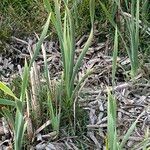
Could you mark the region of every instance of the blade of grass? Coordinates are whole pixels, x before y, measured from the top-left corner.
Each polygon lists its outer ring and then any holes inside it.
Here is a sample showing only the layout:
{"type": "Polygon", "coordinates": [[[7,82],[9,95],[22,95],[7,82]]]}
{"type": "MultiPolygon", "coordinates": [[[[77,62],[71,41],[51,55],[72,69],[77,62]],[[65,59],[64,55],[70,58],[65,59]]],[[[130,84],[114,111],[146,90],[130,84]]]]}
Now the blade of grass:
{"type": "Polygon", "coordinates": [[[53,99],[52,93],[52,89],[51,89],[52,87],[50,79],[50,76],[48,68],[47,60],[46,51],[42,43],[41,48],[42,46],[42,52],[44,60],[44,64],[45,76],[47,84],[47,100],[48,108],[50,115],[50,119],[52,123],[53,130],[57,132],[58,135],[59,131],[59,126],[60,122],[59,124],[60,119],[60,115],[56,113],[55,112],[53,104],[52,100],[53,101],[52,97],[53,99]]]}
{"type": "MultiPolygon", "coordinates": [[[[71,78],[71,85],[73,85],[75,77],[78,71],[78,70],[80,67],[82,63],[81,63],[88,49],[91,44],[93,37],[93,35],[94,31],[92,27],[88,40],[86,41],[88,42],[86,42],[84,47],[80,55],[79,54],[79,58],[77,60],[76,65],[75,63],[73,74],[71,78]]],[[[73,88],[72,86],[71,88],[73,88]]]]}
{"type": "MultiPolygon", "coordinates": [[[[128,30],[130,34],[129,38],[130,44],[128,48],[127,44],[124,39],[121,32],[118,29],[118,33],[121,38],[121,40],[122,40],[126,50],[127,50],[128,55],[131,63],[131,77],[133,78],[137,75],[137,71],[139,66],[138,65],[138,53],[139,37],[139,26],[140,28],[139,23],[139,0],[135,1],[133,1],[131,3],[132,13],[131,11],[132,16],[131,14],[131,19],[129,22],[126,18],[126,22],[128,29],[128,30]],[[134,21],[134,13],[136,12],[136,23],[134,21]],[[136,11],[135,10],[135,3],[136,1],[136,11]]],[[[116,24],[112,17],[111,16],[111,15],[105,6],[101,1],[99,1],[101,6],[107,17],[110,22],[114,28],[116,28],[116,24]]],[[[117,6],[118,6],[121,13],[124,14],[118,1],[116,1],[117,6]]]]}
{"type": "Polygon", "coordinates": [[[2,82],[0,80],[0,90],[1,90],[7,94],[11,96],[15,99],[17,99],[17,97],[15,95],[8,86],[7,86],[2,82]]]}
{"type": "Polygon", "coordinates": [[[25,64],[24,68],[23,79],[22,78],[23,83],[22,81],[21,92],[20,101],[23,102],[25,98],[27,86],[28,86],[28,82],[29,72],[29,67],[28,67],[26,59],[25,60],[25,64]]]}
{"type": "Polygon", "coordinates": [[[117,112],[116,102],[112,95],[111,94],[109,89],[107,89],[108,93],[108,103],[107,110],[108,128],[107,126],[108,130],[107,128],[108,140],[108,145],[109,149],[114,148],[113,150],[117,149],[115,148],[117,147],[116,138],[118,138],[114,136],[117,136],[116,131],[116,110],[117,112]]]}
{"type": "Polygon", "coordinates": [[[128,130],[127,132],[123,138],[120,144],[120,148],[123,149],[124,146],[127,141],[134,130],[138,121],[140,118],[145,112],[143,111],[137,118],[135,121],[128,130]]]}
{"type": "Polygon", "coordinates": [[[0,105],[6,105],[11,106],[15,106],[15,102],[10,100],[0,98],[0,105]]]}
{"type": "Polygon", "coordinates": [[[25,129],[26,131],[26,124],[24,120],[24,110],[23,112],[24,108],[24,101],[26,93],[26,91],[28,83],[29,72],[29,68],[25,59],[25,63],[23,75],[21,90],[20,100],[17,101],[16,104],[17,107],[15,121],[15,142],[14,144],[15,150],[19,150],[22,149],[22,145],[25,129]]]}
{"type": "MultiPolygon", "coordinates": [[[[71,116],[71,111],[73,104],[73,98],[75,95],[77,88],[81,86],[80,85],[79,83],[75,90],[75,83],[74,85],[75,78],[78,72],[78,70],[81,66],[81,63],[92,41],[94,29],[93,28],[94,23],[95,5],[95,1],[91,0],[89,1],[90,5],[90,12],[92,28],[91,29],[90,35],[81,53],[77,59],[77,63],[74,63],[75,59],[75,25],[74,20],[73,13],[69,8],[69,1],[64,0],[62,1],[63,3],[64,13],[62,16],[60,9],[61,5],[61,1],[56,0],[56,1],[53,0],[54,5],[54,9],[52,10],[51,2],[50,4],[48,1],[49,0],[45,0],[45,4],[48,4],[47,10],[52,13],[52,17],[51,19],[54,26],[56,30],[59,40],[61,52],[63,67],[63,74],[62,72],[63,77],[61,83],[63,84],[62,89],[64,97],[62,102],[65,107],[61,107],[67,109],[67,114],[71,116]]],[[[70,122],[71,118],[70,116],[69,119],[69,123],[70,122]]]]}
{"type": "Polygon", "coordinates": [[[147,147],[148,146],[150,142],[150,138],[147,138],[145,139],[141,142],[134,146],[131,150],[136,150],[140,148],[140,149],[144,150],[148,150],[147,147]]]}
{"type": "Polygon", "coordinates": [[[36,43],[36,47],[32,58],[29,65],[29,71],[30,69],[38,54],[41,48],[41,46],[47,34],[47,33],[49,26],[51,15],[50,13],[49,15],[45,25],[44,24],[44,28],[41,35],[39,40],[37,44],[36,43]]]}

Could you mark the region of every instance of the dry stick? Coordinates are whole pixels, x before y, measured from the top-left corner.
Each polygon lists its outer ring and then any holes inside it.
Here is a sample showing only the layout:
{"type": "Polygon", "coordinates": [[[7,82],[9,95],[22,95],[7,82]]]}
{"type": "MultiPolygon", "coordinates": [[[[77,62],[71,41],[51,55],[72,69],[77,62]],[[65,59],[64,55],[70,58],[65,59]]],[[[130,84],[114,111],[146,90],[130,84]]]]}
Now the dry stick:
{"type": "Polygon", "coordinates": [[[45,122],[41,127],[36,130],[34,134],[36,135],[42,131],[44,129],[51,124],[51,120],[49,120],[45,122]]]}
{"type": "Polygon", "coordinates": [[[11,38],[21,43],[22,45],[22,43],[28,45],[29,45],[28,42],[25,41],[21,39],[17,38],[13,36],[11,38]]]}
{"type": "MultiPolygon", "coordinates": [[[[32,122],[30,118],[30,109],[29,98],[27,90],[26,91],[26,97],[27,101],[26,99],[27,105],[27,109],[25,115],[26,113],[25,118],[26,123],[27,121],[27,131],[28,139],[30,139],[31,140],[33,136],[33,129],[32,122]]],[[[20,65],[18,65],[19,75],[20,73],[21,79],[22,77],[22,70],[20,65]]]]}
{"type": "MultiPolygon", "coordinates": [[[[39,81],[39,74],[37,69],[37,65],[35,61],[33,63],[33,67],[31,67],[30,76],[31,85],[32,93],[32,98],[31,102],[32,104],[32,108],[35,114],[35,120],[37,120],[41,115],[40,104],[38,100],[37,93],[38,95],[38,89],[40,84],[39,81]]],[[[33,55],[30,45],[28,45],[28,50],[30,54],[31,60],[33,56],[33,55]]]]}

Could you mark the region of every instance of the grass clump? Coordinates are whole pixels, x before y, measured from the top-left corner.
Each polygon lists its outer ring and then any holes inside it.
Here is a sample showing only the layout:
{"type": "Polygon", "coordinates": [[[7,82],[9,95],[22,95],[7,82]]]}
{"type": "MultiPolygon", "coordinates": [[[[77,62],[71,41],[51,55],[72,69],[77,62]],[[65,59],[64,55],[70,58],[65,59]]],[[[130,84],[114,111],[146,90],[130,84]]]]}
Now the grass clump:
{"type": "MultiPolygon", "coordinates": [[[[64,2],[65,12],[64,16],[64,20],[62,22],[62,17],[60,12],[61,4],[59,1],[54,1],[54,8],[53,10],[48,0],[45,0],[45,6],[48,12],[51,13],[52,17],[51,18],[53,24],[56,30],[59,40],[61,50],[63,66],[63,70],[62,83],[64,87],[65,96],[64,101],[65,109],[68,110],[68,115],[69,115],[71,107],[73,106],[73,100],[75,97],[76,92],[80,86],[82,80],[74,87],[75,78],[81,65],[83,59],[91,43],[93,35],[94,15],[94,0],[92,3],[90,0],[90,8],[91,24],[92,26],[90,34],[88,39],[81,53],[75,63],[75,29],[73,16],[72,14],[73,12],[69,10],[68,6],[68,2],[64,2]]],[[[86,73],[89,74],[89,73],[90,72],[86,73]]]]}
{"type": "MultiPolygon", "coordinates": [[[[27,130],[28,121],[24,117],[24,113],[27,113],[26,117],[29,118],[31,110],[36,112],[35,119],[38,119],[39,109],[40,105],[36,96],[35,89],[35,82],[31,81],[32,90],[33,94],[32,99],[34,100],[33,105],[29,104],[33,102],[29,100],[28,92],[29,76],[30,70],[35,72],[35,60],[41,48],[42,50],[44,61],[45,71],[46,87],[47,103],[46,101],[47,107],[47,111],[49,115],[49,119],[52,123],[53,131],[56,131],[56,135],[59,135],[60,121],[62,116],[66,114],[65,118],[69,120],[70,125],[72,124],[72,120],[73,104],[76,97],[76,93],[80,87],[81,84],[88,75],[89,71],[83,78],[76,86],[76,88],[74,84],[76,76],[81,65],[83,59],[91,43],[93,35],[94,13],[94,9],[95,3],[91,0],[90,3],[91,28],[91,32],[87,41],[81,53],[75,63],[75,35],[74,30],[75,27],[73,22],[72,13],[68,7],[68,2],[64,1],[65,10],[64,19],[62,22],[60,10],[61,4],[59,1],[54,1],[55,6],[53,11],[51,6],[49,2],[45,0],[46,7],[49,13],[49,16],[43,30],[38,42],[36,45],[35,49],[28,66],[26,61],[25,63],[24,72],[22,76],[22,83],[20,95],[20,98],[17,98],[15,94],[5,85],[1,81],[0,85],[0,89],[12,97],[15,101],[12,100],[0,99],[0,104],[7,105],[11,105],[15,107],[16,118],[13,118],[11,113],[8,109],[4,107],[2,111],[5,117],[10,121],[12,125],[12,129],[14,133],[14,150],[18,150],[22,149],[22,145],[25,131],[27,130]],[[42,44],[47,34],[49,26],[50,20],[51,20],[57,32],[60,44],[62,57],[63,67],[63,72],[61,80],[53,86],[51,82],[50,76],[47,64],[47,59],[46,55],[45,50],[42,44]]],[[[35,80],[32,77],[31,80],[35,80]]]]}
{"type": "Polygon", "coordinates": [[[13,33],[13,36],[17,35],[15,36],[29,35],[34,31],[39,32],[41,25],[42,24],[45,22],[47,14],[46,13],[44,10],[43,4],[42,0],[35,1],[31,0],[15,0],[13,1],[5,0],[0,3],[0,14],[1,18],[0,23],[0,36],[1,40],[3,40],[8,39],[13,33]]]}
{"type": "Polygon", "coordinates": [[[113,1],[113,4],[114,8],[112,6],[112,10],[115,8],[115,13],[111,14],[108,10],[107,6],[101,1],[99,1],[102,8],[107,18],[111,24],[114,28],[118,27],[118,35],[119,35],[130,60],[131,67],[130,74],[131,77],[134,78],[138,75],[140,68],[139,57],[140,49],[142,45],[140,41],[143,37],[143,36],[146,37],[144,34],[141,38],[141,32],[147,33],[146,27],[144,31],[143,31],[139,29],[143,27],[143,22],[140,20],[142,9],[138,6],[143,5],[141,6],[145,7],[145,3],[143,3],[137,0],[138,1],[131,1],[131,3],[128,1],[123,2],[119,1],[113,1]]]}
{"type": "MultiPolygon", "coordinates": [[[[49,15],[40,37],[37,34],[38,41],[34,49],[33,54],[30,51],[31,59],[28,63],[25,59],[25,65],[23,69],[23,73],[21,75],[21,87],[13,90],[0,81],[0,89],[9,96],[4,98],[2,94],[0,100],[0,105],[2,105],[2,113],[9,122],[14,135],[14,142],[13,149],[18,150],[24,148],[24,142],[25,144],[28,137],[33,142],[37,134],[44,129],[39,127],[44,123],[44,127],[51,126],[47,129],[48,134],[50,132],[54,133],[55,138],[59,137],[61,128],[65,128],[65,135],[77,135],[81,136],[81,133],[86,131],[85,123],[87,118],[84,116],[84,112],[80,109],[77,103],[78,93],[80,90],[82,84],[85,80],[93,71],[92,69],[88,70],[81,80],[78,82],[78,73],[82,65],[83,60],[92,42],[94,34],[95,9],[96,0],[84,1],[84,6],[89,2],[88,26],[90,26],[90,31],[89,36],[77,58],[75,53],[76,49],[76,32],[79,26],[74,22],[78,20],[77,16],[80,12],[77,7],[71,7],[69,0],[53,0],[50,4],[49,0],[44,0],[44,5],[49,15]],[[46,50],[43,43],[48,34],[50,23],[58,38],[60,48],[62,67],[62,72],[61,77],[56,80],[52,80],[48,66],[46,50]],[[44,85],[37,77],[36,59],[40,52],[41,49],[44,62],[44,85]],[[44,117],[41,119],[41,114],[44,117]]],[[[110,6],[107,6],[106,1],[101,1],[100,4],[112,26],[115,28],[114,45],[112,68],[112,91],[114,90],[117,65],[117,58],[120,46],[119,43],[119,38],[120,36],[127,51],[131,66],[131,77],[133,78],[137,76],[139,67],[139,62],[138,58],[140,41],[140,26],[139,22],[140,14],[140,1],[131,1],[131,17],[122,16],[127,26],[125,34],[121,31],[121,22],[115,18],[118,11],[123,14],[124,7],[122,7],[120,1],[109,1],[110,6]],[[109,10],[114,13],[110,14],[109,10]]],[[[133,131],[139,119],[143,114],[143,113],[135,120],[123,138],[119,139],[117,132],[117,104],[113,95],[108,89],[107,119],[106,149],[117,150],[122,150],[133,131]]],[[[15,19],[20,17],[18,15],[20,11],[23,16],[24,17],[19,19],[18,25],[21,24],[21,19],[28,18],[29,12],[32,7],[43,2],[40,1],[28,1],[22,1],[4,2],[1,4],[6,6],[1,10],[6,13],[10,9],[11,13],[15,19]]],[[[144,144],[148,144],[148,134],[146,134],[146,139],[144,144]]],[[[76,6],[81,2],[76,1],[70,2],[76,2],[76,6]]],[[[2,35],[7,37],[7,32],[2,35]]],[[[76,141],[80,144],[80,138],[76,141]]],[[[21,29],[26,30],[29,26],[21,29]]],[[[14,84],[19,86],[18,82],[14,84]]],[[[36,15],[36,11],[33,16],[29,19],[36,15]]],[[[28,139],[27,143],[31,143],[28,139]]],[[[32,48],[28,45],[30,50],[32,48]]],[[[82,12],[86,11],[81,9],[82,12]]],[[[82,19],[78,21],[82,22],[82,19]]],[[[144,148],[143,143],[141,144],[144,148]]],[[[128,1],[126,1],[127,5],[128,1]]],[[[81,147],[85,144],[81,145],[81,147]]]]}

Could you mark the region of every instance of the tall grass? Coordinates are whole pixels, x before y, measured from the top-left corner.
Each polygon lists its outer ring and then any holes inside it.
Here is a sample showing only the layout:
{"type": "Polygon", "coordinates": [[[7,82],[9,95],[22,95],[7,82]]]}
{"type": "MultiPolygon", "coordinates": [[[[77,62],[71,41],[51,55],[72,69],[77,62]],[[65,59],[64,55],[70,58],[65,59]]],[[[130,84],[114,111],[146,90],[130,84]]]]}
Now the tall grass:
{"type": "Polygon", "coordinates": [[[30,62],[29,66],[28,67],[26,60],[25,63],[24,70],[22,80],[22,84],[21,89],[20,98],[17,98],[15,95],[4,83],[0,82],[0,89],[6,93],[7,94],[11,96],[15,101],[12,100],[0,99],[0,104],[6,105],[10,105],[15,107],[16,111],[16,114],[14,119],[12,112],[11,114],[10,110],[5,107],[2,108],[2,111],[4,115],[7,119],[11,125],[12,129],[14,133],[14,150],[20,150],[22,149],[22,145],[24,136],[24,132],[26,131],[27,122],[24,119],[24,114],[26,110],[26,95],[29,79],[29,73],[33,63],[36,58],[36,57],[38,54],[45,37],[46,36],[49,25],[50,19],[50,14],[48,18],[48,19],[44,27],[43,31],[39,40],[36,46],[33,57],[30,62]]]}
{"type": "MultiPolygon", "coordinates": [[[[76,61],[75,58],[75,24],[72,13],[74,13],[69,9],[68,5],[68,1],[62,1],[64,4],[65,9],[65,13],[63,16],[61,13],[61,9],[60,11],[61,5],[61,1],[55,0],[54,3],[54,9],[52,9],[52,7],[48,0],[44,0],[45,6],[48,12],[52,14],[51,20],[56,30],[59,40],[62,58],[63,66],[63,81],[65,92],[65,99],[66,109],[70,109],[72,107],[73,103],[73,99],[75,94],[74,91],[75,91],[74,82],[79,69],[81,67],[82,61],[91,43],[93,35],[94,14],[95,10],[94,9],[95,5],[95,1],[93,0],[89,0],[90,6],[91,26],[91,31],[88,39],[81,53],[77,59],[76,61]],[[62,19],[63,17],[63,21],[62,19]]],[[[75,87],[80,87],[80,82],[77,83],[79,84],[75,87]]]]}
{"type": "Polygon", "coordinates": [[[131,6],[131,17],[132,15],[131,19],[126,19],[127,23],[126,23],[128,28],[129,34],[130,45],[128,53],[130,59],[131,65],[131,76],[134,77],[138,74],[137,73],[139,65],[138,58],[139,42],[139,0],[135,1],[132,1],[131,6]]]}
{"type": "Polygon", "coordinates": [[[68,7],[68,2],[63,0],[65,8],[65,13],[63,17],[60,12],[61,2],[57,0],[54,1],[54,12],[52,9],[49,1],[45,0],[45,5],[47,9],[50,14],[44,27],[43,31],[37,44],[32,58],[28,66],[26,61],[25,64],[24,71],[22,80],[22,84],[20,98],[18,99],[8,87],[1,82],[0,85],[0,89],[11,96],[15,99],[15,101],[4,99],[0,99],[0,104],[14,106],[16,109],[16,115],[14,120],[13,115],[8,109],[4,107],[2,111],[6,118],[8,119],[12,126],[12,130],[14,131],[14,150],[22,150],[22,145],[23,139],[26,128],[27,123],[24,119],[24,114],[26,110],[26,95],[29,79],[29,73],[34,62],[42,46],[43,58],[44,56],[45,71],[45,75],[47,83],[47,101],[48,107],[50,114],[50,119],[52,123],[53,129],[58,132],[59,130],[60,115],[61,107],[61,99],[65,99],[64,103],[67,111],[71,114],[71,109],[73,106],[73,100],[76,92],[85,78],[90,73],[87,73],[79,83],[74,87],[75,78],[81,65],[83,59],[91,43],[93,35],[94,11],[95,1],[90,0],[90,7],[91,25],[92,25],[90,34],[88,39],[79,57],[75,63],[75,31],[74,20],[72,16],[72,13],[68,7]],[[63,63],[63,75],[62,80],[58,89],[57,90],[57,94],[53,96],[50,77],[48,68],[47,64],[47,60],[45,50],[42,45],[47,33],[50,21],[51,20],[56,29],[58,36],[60,44],[63,63]],[[59,99],[60,100],[55,109],[53,102],[54,98],[55,100],[59,99]],[[62,24],[62,16],[64,20],[62,24]],[[59,110],[57,106],[60,106],[59,110]],[[63,95],[61,93],[64,91],[63,95]],[[65,86],[65,91],[64,89],[65,86]]]}
{"type": "MultiPolygon", "coordinates": [[[[137,123],[140,118],[145,112],[143,111],[132,124],[126,133],[121,140],[120,142],[119,137],[117,133],[117,109],[116,100],[112,94],[111,93],[109,89],[108,90],[108,96],[107,113],[107,136],[106,149],[109,150],[120,150],[124,149],[126,143],[129,139],[130,136],[133,132],[135,128],[137,123]]],[[[147,138],[146,140],[141,143],[141,146],[145,146],[147,144],[148,140],[147,138]]]]}
{"type": "MultiPolygon", "coordinates": [[[[124,149],[125,145],[128,140],[130,136],[133,132],[139,119],[145,112],[143,111],[132,124],[126,133],[121,140],[120,142],[119,137],[117,133],[117,105],[115,97],[112,95],[109,89],[107,89],[108,93],[107,91],[108,98],[107,96],[108,103],[107,101],[107,131],[106,148],[108,150],[120,150],[124,149]]],[[[115,31],[114,46],[113,58],[112,67],[112,84],[114,88],[115,80],[115,76],[117,64],[117,60],[118,46],[118,33],[117,26],[115,31]]],[[[146,146],[149,139],[148,140],[148,136],[146,136],[146,139],[142,141],[140,146],[143,147],[145,147],[146,146]]],[[[112,91],[114,90],[112,87],[112,91]]],[[[136,147],[140,145],[135,146],[136,147]]]]}
{"type": "Polygon", "coordinates": [[[8,109],[4,107],[3,106],[2,111],[4,115],[8,120],[11,125],[12,129],[14,132],[14,149],[17,150],[21,150],[22,148],[22,144],[24,136],[24,133],[26,129],[26,124],[24,120],[24,116],[25,102],[25,93],[27,88],[28,80],[28,68],[26,61],[25,64],[23,76],[23,82],[22,82],[20,98],[17,98],[13,93],[6,85],[1,82],[0,83],[0,89],[4,91],[4,92],[12,97],[15,101],[10,100],[6,100],[0,99],[0,104],[10,105],[11,104],[16,107],[16,112],[15,119],[13,116],[9,109],[8,109]]]}
{"type": "MultiPolygon", "coordinates": [[[[125,22],[124,26],[127,26],[127,30],[125,30],[125,33],[123,33],[119,29],[119,27],[116,22],[114,18],[114,14],[113,17],[109,12],[104,4],[100,1],[100,3],[104,12],[106,15],[106,16],[114,28],[116,28],[117,25],[118,27],[118,33],[122,40],[129,57],[131,66],[131,77],[133,78],[137,75],[139,66],[138,56],[139,46],[139,27],[140,29],[139,23],[139,19],[140,11],[139,4],[140,4],[139,0],[136,1],[132,0],[131,3],[131,9],[130,7],[131,14],[131,18],[127,18],[124,14],[120,1],[113,1],[115,6],[116,4],[121,14],[124,18],[125,22]],[[124,35],[125,34],[125,37],[124,35]]],[[[128,2],[126,0],[126,6],[128,6],[128,2]]]]}
{"type": "MultiPolygon", "coordinates": [[[[3,115],[7,118],[14,133],[14,150],[21,150],[25,131],[26,131],[27,123],[24,115],[29,109],[27,105],[29,104],[27,95],[28,91],[27,91],[29,84],[29,74],[32,66],[41,49],[43,54],[45,75],[46,83],[47,104],[46,108],[49,113],[49,120],[51,120],[53,130],[57,132],[57,136],[59,133],[61,117],[64,113],[69,121],[72,115],[74,99],[76,98],[76,94],[84,81],[93,70],[88,70],[82,79],[75,84],[76,79],[77,81],[77,75],[80,68],[85,55],[92,42],[94,31],[95,2],[95,0],[90,0],[89,3],[90,10],[91,30],[88,38],[78,58],[75,60],[75,45],[76,33],[74,14],[73,10],[69,6],[69,0],[54,0],[51,2],[55,5],[53,7],[49,1],[50,0],[44,0],[45,7],[49,14],[47,21],[45,25],[42,33],[35,47],[33,56],[28,64],[25,59],[25,64],[23,73],[22,77],[22,81],[20,97],[18,98],[4,83],[0,82],[0,89],[10,96],[12,100],[0,98],[0,105],[10,106],[14,108],[15,118],[7,107],[2,108],[3,115]],[[55,28],[56,32],[58,36],[60,47],[62,60],[63,70],[62,76],[59,82],[53,83],[51,82],[50,71],[48,68],[46,52],[45,48],[42,44],[47,34],[50,22],[50,20],[55,28]],[[64,12],[62,15],[61,10],[63,4],[64,12]]],[[[115,17],[115,13],[112,16],[102,2],[100,3],[109,20],[115,29],[114,50],[113,54],[112,73],[112,85],[115,86],[115,76],[117,65],[117,59],[119,43],[118,40],[119,40],[118,36],[120,36],[124,44],[129,56],[131,64],[131,76],[134,77],[136,76],[139,68],[138,61],[139,37],[139,8],[140,0],[135,1],[133,0],[131,2],[131,18],[123,17],[126,21],[127,29],[129,36],[128,40],[124,39],[124,37],[116,23],[114,19],[115,17]]],[[[139,118],[143,115],[143,113],[135,120],[125,135],[120,141],[118,137],[117,130],[117,106],[116,101],[114,97],[108,89],[108,96],[107,115],[108,123],[106,145],[107,149],[116,150],[122,150],[133,131],[137,123],[139,118]]],[[[116,13],[118,8],[123,14],[119,0],[111,1],[113,5],[112,12],[114,9],[116,13]]],[[[149,139],[146,135],[146,141],[140,144],[145,148],[149,139]],[[143,146],[142,144],[146,144],[143,146]]],[[[126,3],[127,6],[127,0],[126,3]]]]}
{"type": "Polygon", "coordinates": [[[50,75],[47,62],[47,58],[46,51],[43,45],[43,44],[41,45],[42,51],[44,62],[44,69],[46,82],[47,84],[46,83],[47,99],[47,106],[48,112],[50,116],[50,118],[52,125],[54,131],[56,131],[57,136],[59,132],[60,119],[61,111],[61,98],[63,95],[61,89],[63,89],[61,83],[52,83],[50,77],[50,75]],[[55,103],[55,104],[53,103],[54,101],[55,103]],[[59,85],[56,85],[57,84],[59,85]]]}

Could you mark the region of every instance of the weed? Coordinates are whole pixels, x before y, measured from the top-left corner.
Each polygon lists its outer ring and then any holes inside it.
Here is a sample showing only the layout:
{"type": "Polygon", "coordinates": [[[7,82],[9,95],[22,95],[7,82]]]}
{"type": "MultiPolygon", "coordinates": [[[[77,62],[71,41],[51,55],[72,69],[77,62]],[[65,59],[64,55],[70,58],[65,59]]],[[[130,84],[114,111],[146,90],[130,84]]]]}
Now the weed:
{"type": "Polygon", "coordinates": [[[59,39],[62,57],[63,67],[62,87],[64,87],[64,92],[65,97],[63,101],[64,101],[65,108],[68,112],[69,115],[70,113],[70,111],[73,105],[73,101],[75,94],[75,93],[77,90],[76,88],[80,88],[80,81],[75,89],[74,84],[75,78],[77,74],[79,68],[80,68],[83,58],[85,55],[91,43],[93,35],[94,11],[94,2],[90,1],[90,8],[91,24],[92,26],[90,34],[88,39],[82,51],[75,64],[75,58],[74,60],[75,54],[75,31],[74,20],[72,16],[72,13],[74,13],[70,11],[68,7],[68,2],[65,2],[64,0],[65,9],[64,20],[62,23],[62,17],[60,12],[61,4],[59,1],[54,1],[54,9],[53,11],[52,7],[48,1],[49,0],[45,0],[45,6],[48,12],[52,14],[51,20],[55,28],[59,39]]]}

